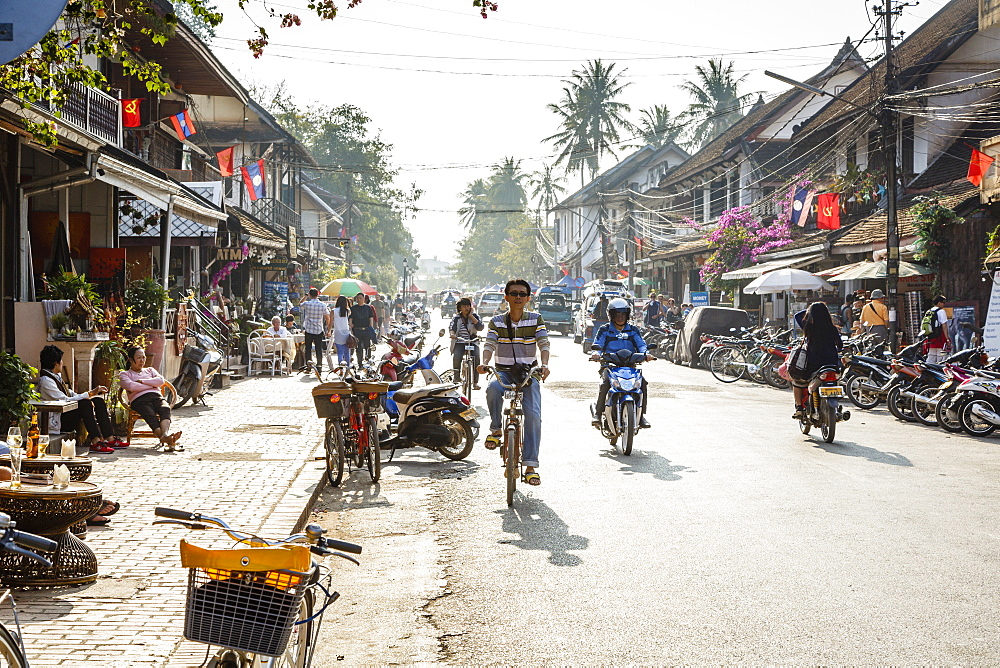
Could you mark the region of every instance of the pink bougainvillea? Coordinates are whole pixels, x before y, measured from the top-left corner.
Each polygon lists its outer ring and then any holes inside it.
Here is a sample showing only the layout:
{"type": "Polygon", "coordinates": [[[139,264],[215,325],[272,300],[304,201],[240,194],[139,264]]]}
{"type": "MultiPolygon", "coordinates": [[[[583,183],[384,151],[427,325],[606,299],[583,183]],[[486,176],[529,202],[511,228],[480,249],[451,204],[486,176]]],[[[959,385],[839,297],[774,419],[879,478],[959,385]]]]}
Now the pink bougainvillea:
{"type": "Polygon", "coordinates": [[[231,261],[227,263],[217,272],[211,277],[210,282],[211,290],[202,295],[206,297],[210,295],[212,291],[217,290],[220,282],[229,277],[234,269],[244,262],[250,256],[250,250],[248,245],[244,244],[242,248],[242,259],[237,261],[231,261]]]}
{"type": "Polygon", "coordinates": [[[727,210],[720,215],[716,227],[708,234],[707,239],[715,250],[702,267],[700,273],[701,278],[710,288],[717,289],[728,287],[728,282],[722,279],[722,274],[757,262],[759,256],[788,244],[791,240],[791,230],[788,220],[780,219],[770,223],[764,223],[752,213],[749,207],[742,206],[727,210]]]}

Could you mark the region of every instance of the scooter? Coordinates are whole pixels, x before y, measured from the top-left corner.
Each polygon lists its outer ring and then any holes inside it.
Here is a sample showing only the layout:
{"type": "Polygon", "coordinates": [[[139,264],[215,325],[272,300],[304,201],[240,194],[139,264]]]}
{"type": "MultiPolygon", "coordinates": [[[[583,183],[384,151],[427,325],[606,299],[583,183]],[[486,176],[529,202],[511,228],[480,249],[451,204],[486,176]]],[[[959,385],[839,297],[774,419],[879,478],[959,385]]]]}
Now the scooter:
{"type": "Polygon", "coordinates": [[[389,462],[397,449],[419,446],[438,452],[451,460],[461,460],[470,455],[479,432],[478,413],[467,398],[462,395],[456,383],[434,383],[415,388],[404,389],[401,382],[390,383],[385,412],[378,415],[381,449],[391,449],[389,462]]]}
{"type": "Polygon", "coordinates": [[[599,419],[601,432],[610,442],[615,447],[619,437],[622,437],[621,452],[625,455],[631,454],[634,435],[638,432],[643,399],[642,392],[642,373],[638,366],[647,359],[645,354],[623,349],[615,352],[601,354],[601,362],[607,366],[610,382],[610,386],[606,399],[604,412],[598,417],[596,413],[596,404],[591,405],[592,418],[599,419]]]}
{"type": "Polygon", "coordinates": [[[179,408],[190,400],[192,404],[200,402],[205,406],[205,399],[214,377],[222,367],[223,356],[211,338],[204,334],[188,330],[187,339],[183,353],[179,374],[172,383],[177,392],[177,402],[174,407],[179,408]]]}
{"type": "Polygon", "coordinates": [[[818,369],[813,375],[809,383],[806,409],[803,415],[799,419],[800,432],[807,435],[813,426],[820,427],[823,440],[828,443],[834,442],[837,422],[850,420],[851,412],[843,410],[840,401],[844,396],[844,391],[839,382],[839,370],[835,367],[829,366],[818,369]]]}

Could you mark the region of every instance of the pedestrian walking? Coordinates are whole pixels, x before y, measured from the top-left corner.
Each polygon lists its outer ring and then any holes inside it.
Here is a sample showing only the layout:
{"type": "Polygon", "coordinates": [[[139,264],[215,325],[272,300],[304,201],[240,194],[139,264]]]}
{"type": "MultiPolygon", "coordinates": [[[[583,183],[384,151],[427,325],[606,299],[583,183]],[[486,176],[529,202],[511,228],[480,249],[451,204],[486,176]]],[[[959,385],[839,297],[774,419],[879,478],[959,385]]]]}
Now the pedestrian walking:
{"type": "Polygon", "coordinates": [[[926,357],[926,362],[934,364],[940,364],[945,356],[953,347],[949,337],[947,312],[944,307],[946,300],[944,295],[938,295],[933,298],[933,305],[925,313],[921,322],[921,333],[926,337],[923,346],[923,351],[926,357]]]}
{"type": "Polygon", "coordinates": [[[358,365],[362,366],[365,360],[370,359],[371,355],[371,347],[375,343],[376,334],[373,324],[375,320],[375,312],[371,305],[365,302],[365,295],[359,292],[355,297],[355,305],[350,308],[351,332],[357,340],[356,350],[358,365]]]}
{"type": "Polygon", "coordinates": [[[888,339],[888,308],[884,302],[884,294],[882,290],[877,289],[872,291],[871,296],[871,301],[862,308],[860,315],[861,322],[867,333],[873,334],[875,343],[882,343],[888,339]]]}
{"type": "Polygon", "coordinates": [[[312,287],[307,294],[309,298],[300,305],[303,321],[302,325],[305,332],[305,344],[303,356],[303,361],[307,366],[311,359],[313,349],[315,349],[317,374],[321,374],[323,355],[325,348],[324,339],[330,328],[330,315],[326,305],[318,299],[318,289],[312,287]]]}
{"type": "Polygon", "coordinates": [[[389,305],[383,294],[378,294],[373,304],[377,318],[377,326],[380,337],[385,337],[388,335],[389,305]]]}
{"type": "Polygon", "coordinates": [[[849,336],[853,333],[856,319],[857,319],[854,307],[855,298],[855,294],[848,294],[843,305],[840,310],[841,324],[841,329],[844,334],[849,336]]]}

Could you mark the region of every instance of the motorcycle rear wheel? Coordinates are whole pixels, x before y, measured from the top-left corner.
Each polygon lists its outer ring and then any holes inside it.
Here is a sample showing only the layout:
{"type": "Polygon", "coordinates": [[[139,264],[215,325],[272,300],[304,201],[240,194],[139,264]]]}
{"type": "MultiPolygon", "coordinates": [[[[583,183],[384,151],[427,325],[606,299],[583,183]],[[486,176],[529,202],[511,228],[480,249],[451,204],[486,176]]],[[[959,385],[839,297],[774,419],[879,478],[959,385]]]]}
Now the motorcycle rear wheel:
{"type": "Polygon", "coordinates": [[[865,385],[874,385],[870,375],[864,374],[854,374],[848,379],[845,385],[845,390],[848,397],[854,405],[863,410],[870,410],[876,407],[881,401],[878,392],[871,389],[866,388],[865,385]]]}
{"type": "Polygon", "coordinates": [[[972,409],[976,406],[981,406],[993,412],[994,407],[988,400],[977,397],[973,397],[962,405],[959,416],[962,427],[970,436],[983,437],[988,436],[996,430],[997,426],[973,414],[972,409]]]}
{"type": "Polygon", "coordinates": [[[826,443],[832,443],[835,437],[837,420],[836,410],[832,401],[828,399],[821,401],[819,408],[821,423],[821,433],[826,443]]]}
{"type": "Polygon", "coordinates": [[[910,404],[910,400],[906,397],[901,396],[902,387],[898,385],[890,389],[886,398],[886,404],[892,414],[898,419],[909,422],[915,422],[916,418],[913,415],[910,404]]]}
{"type": "Polygon", "coordinates": [[[194,398],[196,379],[185,373],[179,375],[172,384],[175,388],[177,393],[177,398],[173,408],[178,408],[183,407],[186,403],[194,398]]]}
{"type": "MultiPolygon", "coordinates": [[[[937,426],[937,421],[935,407],[929,404],[911,399],[911,409],[914,416],[918,422],[931,427],[937,426]]],[[[912,390],[914,393],[929,398],[934,397],[938,392],[937,388],[928,385],[924,387],[912,390]]]]}
{"type": "Polygon", "coordinates": [[[442,455],[451,460],[460,460],[464,459],[472,452],[474,445],[474,435],[470,424],[458,416],[452,415],[442,415],[441,419],[442,425],[446,427],[453,432],[453,438],[457,438],[461,431],[461,439],[456,445],[442,446],[438,450],[442,455]]]}

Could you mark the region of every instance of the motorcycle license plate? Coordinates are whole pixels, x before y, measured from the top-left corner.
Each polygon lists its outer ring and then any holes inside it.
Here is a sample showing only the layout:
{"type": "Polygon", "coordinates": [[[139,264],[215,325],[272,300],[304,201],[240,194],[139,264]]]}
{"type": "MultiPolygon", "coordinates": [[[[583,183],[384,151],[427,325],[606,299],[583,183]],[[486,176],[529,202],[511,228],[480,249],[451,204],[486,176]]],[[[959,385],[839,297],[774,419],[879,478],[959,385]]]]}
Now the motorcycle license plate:
{"type": "Polygon", "coordinates": [[[830,386],[828,387],[819,387],[818,389],[821,397],[836,397],[840,398],[844,396],[843,388],[839,386],[830,386]]]}
{"type": "Polygon", "coordinates": [[[468,419],[475,419],[479,417],[478,412],[474,409],[470,408],[463,411],[459,414],[461,418],[468,419]]]}

